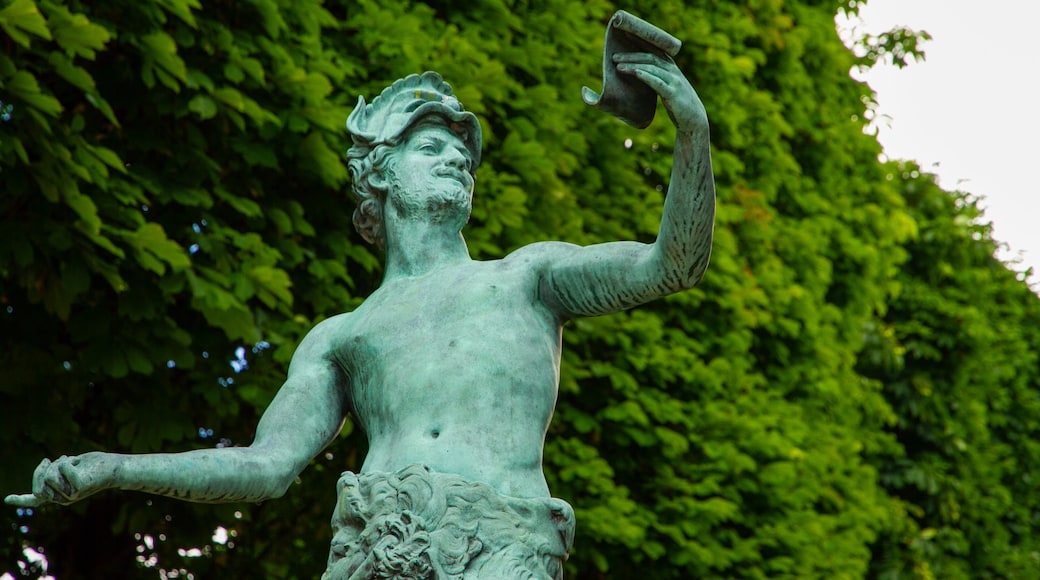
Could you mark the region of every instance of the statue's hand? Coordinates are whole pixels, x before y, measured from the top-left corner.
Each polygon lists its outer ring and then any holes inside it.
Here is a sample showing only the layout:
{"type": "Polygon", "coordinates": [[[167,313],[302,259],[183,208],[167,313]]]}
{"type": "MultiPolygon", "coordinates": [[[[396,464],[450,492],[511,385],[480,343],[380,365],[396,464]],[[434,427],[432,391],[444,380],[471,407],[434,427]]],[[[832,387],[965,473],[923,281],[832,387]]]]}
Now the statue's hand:
{"type": "Polygon", "coordinates": [[[672,59],[650,53],[618,53],[613,58],[618,72],[635,76],[659,94],[675,126],[681,131],[689,131],[707,126],[707,113],[697,93],[672,59]]]}
{"type": "Polygon", "coordinates": [[[36,469],[33,476],[33,488],[31,494],[18,494],[10,495],[5,498],[5,503],[19,507],[34,507],[51,503],[67,505],[91,495],[108,487],[105,473],[112,473],[103,453],[93,452],[71,457],[63,456],[54,461],[44,459],[36,469]]]}

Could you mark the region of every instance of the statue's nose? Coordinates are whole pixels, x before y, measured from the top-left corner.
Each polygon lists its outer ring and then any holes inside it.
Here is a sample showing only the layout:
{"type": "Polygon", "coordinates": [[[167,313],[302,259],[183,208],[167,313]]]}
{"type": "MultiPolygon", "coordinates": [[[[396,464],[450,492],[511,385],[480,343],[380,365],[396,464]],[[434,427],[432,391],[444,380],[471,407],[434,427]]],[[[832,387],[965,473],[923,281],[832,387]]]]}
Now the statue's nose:
{"type": "Polygon", "coordinates": [[[448,157],[447,164],[452,167],[464,171],[468,170],[468,161],[465,155],[459,150],[454,148],[450,148],[447,155],[448,157]]]}

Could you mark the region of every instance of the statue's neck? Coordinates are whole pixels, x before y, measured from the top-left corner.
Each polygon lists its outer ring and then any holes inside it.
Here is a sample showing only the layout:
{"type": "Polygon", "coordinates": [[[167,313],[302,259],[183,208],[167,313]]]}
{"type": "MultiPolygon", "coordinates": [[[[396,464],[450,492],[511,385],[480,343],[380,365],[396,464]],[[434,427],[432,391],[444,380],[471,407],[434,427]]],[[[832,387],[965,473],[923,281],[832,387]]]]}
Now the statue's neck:
{"type": "Polygon", "coordinates": [[[443,223],[433,223],[412,221],[393,223],[386,223],[386,265],[384,281],[402,277],[414,277],[451,265],[470,260],[468,248],[460,231],[443,223]]]}

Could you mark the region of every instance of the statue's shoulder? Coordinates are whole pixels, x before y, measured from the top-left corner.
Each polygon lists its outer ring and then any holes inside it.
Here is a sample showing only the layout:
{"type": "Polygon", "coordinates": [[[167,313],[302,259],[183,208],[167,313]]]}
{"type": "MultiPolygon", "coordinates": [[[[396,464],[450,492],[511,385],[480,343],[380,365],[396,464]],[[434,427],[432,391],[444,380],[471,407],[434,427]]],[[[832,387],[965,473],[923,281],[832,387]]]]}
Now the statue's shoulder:
{"type": "Polygon", "coordinates": [[[311,330],[311,334],[316,333],[320,335],[334,334],[346,330],[351,326],[353,319],[353,312],[344,312],[325,319],[316,324],[311,330]]]}
{"type": "Polygon", "coordinates": [[[544,241],[530,244],[522,247],[512,252],[502,259],[503,263],[514,266],[525,267],[540,269],[551,263],[574,253],[581,247],[567,242],[555,241],[544,241]]]}
{"type": "Polygon", "coordinates": [[[335,351],[340,344],[350,335],[353,325],[352,313],[348,312],[330,317],[316,324],[307,334],[296,350],[296,356],[305,356],[323,358],[331,351],[335,351]]]}

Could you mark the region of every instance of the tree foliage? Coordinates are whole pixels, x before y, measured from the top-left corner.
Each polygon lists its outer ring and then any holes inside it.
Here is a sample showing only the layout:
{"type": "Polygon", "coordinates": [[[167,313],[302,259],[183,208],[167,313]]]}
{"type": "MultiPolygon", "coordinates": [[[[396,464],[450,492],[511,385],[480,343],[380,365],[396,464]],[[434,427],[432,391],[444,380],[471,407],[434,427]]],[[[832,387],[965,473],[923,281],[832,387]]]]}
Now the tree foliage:
{"type": "MultiPolygon", "coordinates": [[[[343,123],[357,95],[372,96],[394,79],[423,70],[439,70],[482,123],[486,147],[467,239],[475,258],[497,257],[533,240],[558,239],[584,244],[617,239],[653,240],[659,220],[674,134],[665,117],[639,133],[581,103],[580,86],[598,82],[604,23],[617,7],[645,17],[686,41],[678,59],[708,107],[719,201],[713,262],[701,287],[628,313],[574,322],[567,330],[560,398],[544,460],[552,492],[574,504],[580,526],[569,568],[572,577],[786,577],[1030,577],[1040,574],[1036,499],[1040,301],[993,253],[994,244],[971,197],[943,191],[914,167],[879,163],[880,145],[863,131],[873,94],[847,74],[857,64],[915,56],[920,36],[902,31],[864,42],[866,56],[856,57],[834,32],[834,13],[855,4],[801,0],[607,2],[398,0],[202,2],[198,0],[9,0],[0,10],[0,323],[1,493],[23,492],[40,457],[88,451],[151,452],[248,443],[300,337],[318,320],[355,307],[380,281],[380,258],[351,231],[343,123]]],[[[201,506],[134,494],[104,493],[72,507],[3,513],[4,570],[15,570],[25,547],[44,547],[54,576],[156,577],[157,569],[188,570],[200,577],[316,577],[324,567],[337,473],[360,466],[365,440],[349,424],[339,441],[317,458],[284,498],[260,505],[201,506]]]]}
{"type": "Polygon", "coordinates": [[[911,165],[889,167],[899,180],[920,233],[908,246],[910,255],[898,278],[902,290],[890,301],[887,312],[873,327],[859,364],[864,374],[884,382],[885,397],[898,417],[892,429],[900,443],[895,454],[878,458],[880,481],[890,496],[898,517],[875,546],[872,567],[879,577],[1014,578],[1035,576],[1038,564],[1036,479],[1040,370],[1037,345],[1040,302],[1020,277],[992,258],[997,248],[976,200],[966,193],[940,190],[932,178],[911,165]]]}

